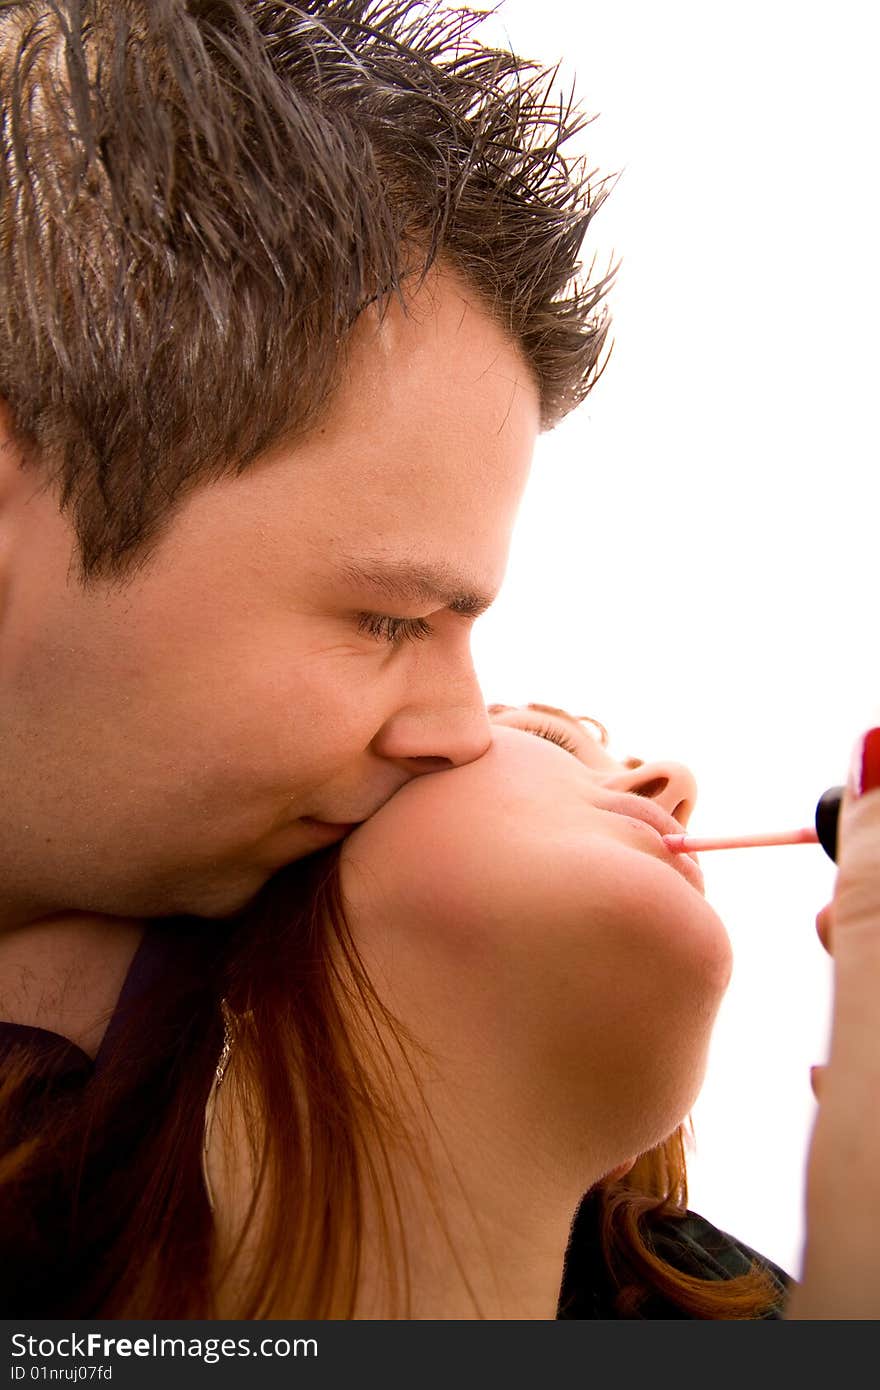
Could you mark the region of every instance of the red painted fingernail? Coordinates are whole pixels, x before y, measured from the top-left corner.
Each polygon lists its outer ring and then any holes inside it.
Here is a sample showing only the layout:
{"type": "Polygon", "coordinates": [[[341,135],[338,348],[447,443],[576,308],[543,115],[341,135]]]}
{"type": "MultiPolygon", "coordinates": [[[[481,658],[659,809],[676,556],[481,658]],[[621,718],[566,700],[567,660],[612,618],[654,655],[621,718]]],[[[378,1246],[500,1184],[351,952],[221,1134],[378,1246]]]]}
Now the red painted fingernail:
{"type": "Polygon", "coordinates": [[[851,794],[856,797],[880,786],[880,728],[876,727],[866,732],[855,748],[850,772],[849,787],[851,794]]]}

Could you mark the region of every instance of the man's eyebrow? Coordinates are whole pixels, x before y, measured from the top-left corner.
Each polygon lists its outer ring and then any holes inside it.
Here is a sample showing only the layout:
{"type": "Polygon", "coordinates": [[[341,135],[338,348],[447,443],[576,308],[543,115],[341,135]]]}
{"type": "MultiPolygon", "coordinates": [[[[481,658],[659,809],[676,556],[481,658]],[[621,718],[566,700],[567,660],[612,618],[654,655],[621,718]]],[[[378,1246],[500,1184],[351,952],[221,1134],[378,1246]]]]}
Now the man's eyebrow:
{"type": "Polygon", "coordinates": [[[387,598],[413,602],[436,603],[457,614],[475,618],[491,606],[496,596],[485,592],[458,576],[449,567],[434,563],[382,559],[363,561],[345,559],[339,564],[343,575],[350,583],[370,587],[387,598]]]}

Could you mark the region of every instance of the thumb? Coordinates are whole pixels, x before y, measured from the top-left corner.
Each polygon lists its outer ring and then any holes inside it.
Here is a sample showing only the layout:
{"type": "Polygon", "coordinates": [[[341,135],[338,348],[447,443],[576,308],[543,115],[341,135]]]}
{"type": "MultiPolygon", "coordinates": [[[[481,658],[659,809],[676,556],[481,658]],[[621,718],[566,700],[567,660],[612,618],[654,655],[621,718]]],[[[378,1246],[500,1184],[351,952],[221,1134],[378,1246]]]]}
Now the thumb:
{"type": "Polygon", "coordinates": [[[835,948],[845,935],[867,932],[880,936],[880,728],[873,728],[866,733],[856,746],[849,781],[842,805],[838,841],[838,873],[834,897],[835,948]]]}

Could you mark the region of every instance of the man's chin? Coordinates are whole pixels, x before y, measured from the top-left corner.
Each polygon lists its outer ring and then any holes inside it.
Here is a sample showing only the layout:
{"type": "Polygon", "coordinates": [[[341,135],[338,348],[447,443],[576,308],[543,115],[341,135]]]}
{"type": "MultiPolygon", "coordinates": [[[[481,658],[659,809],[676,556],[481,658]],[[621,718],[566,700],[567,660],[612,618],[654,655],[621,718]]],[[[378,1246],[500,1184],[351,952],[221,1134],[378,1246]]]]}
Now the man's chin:
{"type": "Polygon", "coordinates": [[[308,817],[301,817],[274,831],[259,848],[251,862],[225,860],[203,869],[198,880],[180,883],[176,892],[163,903],[151,902],[142,914],[144,918],[184,915],[220,920],[231,919],[250,905],[269,881],[288,867],[342,841],[359,824],[322,822],[308,817]]]}

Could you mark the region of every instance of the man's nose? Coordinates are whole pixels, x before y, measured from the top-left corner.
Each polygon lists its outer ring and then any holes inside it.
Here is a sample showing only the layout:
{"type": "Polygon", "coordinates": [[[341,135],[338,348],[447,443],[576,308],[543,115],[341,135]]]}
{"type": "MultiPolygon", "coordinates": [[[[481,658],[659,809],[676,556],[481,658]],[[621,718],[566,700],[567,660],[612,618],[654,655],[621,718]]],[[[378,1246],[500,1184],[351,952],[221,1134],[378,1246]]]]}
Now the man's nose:
{"type": "Polygon", "coordinates": [[[641,765],[624,773],[615,775],[607,780],[606,784],[613,789],[631,792],[653,800],[686,829],[698,795],[695,777],[685,765],[670,761],[655,761],[641,765]]]}
{"type": "Polygon", "coordinates": [[[488,750],[491,742],[491,731],[483,696],[468,652],[466,659],[451,670],[437,671],[420,684],[419,690],[411,689],[405,703],[389,717],[373,741],[373,749],[379,756],[402,765],[411,776],[463,765],[476,760],[488,750]]]}

